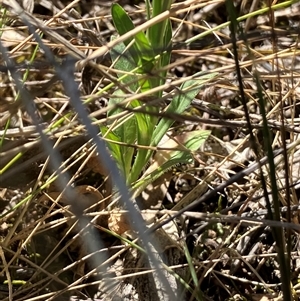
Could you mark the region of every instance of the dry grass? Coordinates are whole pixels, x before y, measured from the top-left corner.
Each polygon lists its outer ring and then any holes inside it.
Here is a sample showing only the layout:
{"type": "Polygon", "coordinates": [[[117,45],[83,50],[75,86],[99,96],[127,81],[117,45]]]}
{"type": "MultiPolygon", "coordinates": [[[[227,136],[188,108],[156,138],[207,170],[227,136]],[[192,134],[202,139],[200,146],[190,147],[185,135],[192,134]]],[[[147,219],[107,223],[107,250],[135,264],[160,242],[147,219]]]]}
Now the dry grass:
{"type": "MultiPolygon", "coordinates": [[[[272,14],[267,10],[257,13],[267,7],[267,1],[236,1],[239,16],[251,15],[241,19],[246,37],[238,36],[237,50],[247,111],[243,108],[224,1],[190,1],[175,3],[170,13],[159,16],[159,20],[171,17],[174,37],[171,64],[167,66],[169,84],[157,88],[164,91],[162,99],[154,99],[142,93],[134,95],[125,87],[124,111],[115,118],[116,123],[132,114],[125,104],[137,98],[161,107],[159,115],[176,119],[171,135],[198,129],[210,129],[212,133],[205,146],[194,154],[194,164],[178,166],[147,187],[138,201],[142,215],[150,227],[154,222],[158,226],[170,216],[180,212],[180,216],[156,233],[161,253],[167,258],[168,264],[162,265],[162,273],[179,300],[283,300],[281,283],[287,280],[281,278],[277,261],[277,250],[271,227],[284,227],[291,268],[291,287],[294,300],[299,298],[299,218],[298,214],[299,178],[299,76],[298,21],[300,10],[299,3],[289,3],[283,8],[275,7],[272,14]],[[272,191],[264,146],[263,121],[259,104],[258,87],[254,77],[255,73],[259,74],[273,149],[278,149],[275,159],[281,221],[270,220],[258,165],[250,165],[261,160],[269,195],[272,191]],[[164,109],[178,90],[179,85],[199,71],[218,74],[215,78],[208,80],[186,113],[180,116],[164,113],[164,109]],[[258,153],[254,153],[250,138],[247,117],[250,121],[258,153]],[[200,35],[199,40],[186,44],[196,35],[200,35]],[[184,284],[179,284],[178,277],[182,277],[184,284]]],[[[0,263],[0,300],[83,300],[89,297],[95,300],[117,300],[117,296],[125,300],[157,300],[157,295],[150,292],[158,283],[148,284],[153,267],[143,256],[143,251],[135,232],[128,229],[129,222],[111,200],[112,185],[109,172],[103,166],[95,150],[95,140],[91,139],[73,107],[53,64],[29,32],[23,19],[9,7],[1,9],[2,19],[1,41],[15,65],[7,66],[2,55],[0,93],[0,194],[1,230],[0,263]],[[21,98],[12,73],[19,75],[34,102],[34,111],[45,134],[61,157],[59,173],[51,163],[49,154],[30,114],[25,100],[21,98]],[[58,173],[65,175],[69,187],[75,187],[75,202],[62,187],[58,173]],[[87,241],[95,242],[98,253],[93,255],[87,241]],[[78,227],[78,216],[87,217],[78,227]],[[127,230],[127,235],[118,236],[127,230]]],[[[107,51],[126,38],[121,37],[110,42],[110,36],[115,33],[110,14],[111,0],[99,5],[100,1],[43,1],[35,6],[31,17],[30,1],[23,1],[30,13],[23,16],[43,32],[42,41],[54,54],[58,64],[63,64],[67,55],[73,58],[77,68],[74,73],[74,80],[79,84],[80,96],[94,125],[106,124],[115,121],[107,118],[107,102],[119,85],[107,51]]],[[[155,20],[146,21],[144,5],[141,1],[120,1],[136,24],[136,31],[150,27],[155,20]]]]}

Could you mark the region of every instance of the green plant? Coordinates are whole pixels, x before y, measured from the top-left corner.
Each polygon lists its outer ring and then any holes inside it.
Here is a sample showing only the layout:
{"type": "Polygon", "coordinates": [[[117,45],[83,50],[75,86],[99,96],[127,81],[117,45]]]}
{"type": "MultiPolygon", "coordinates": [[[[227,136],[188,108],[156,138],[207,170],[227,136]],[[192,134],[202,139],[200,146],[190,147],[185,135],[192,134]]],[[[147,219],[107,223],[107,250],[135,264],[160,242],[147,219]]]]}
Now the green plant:
{"type": "MultiPolygon", "coordinates": [[[[267,155],[269,167],[269,174],[268,174],[270,181],[272,200],[271,199],[267,187],[267,182],[261,166],[260,164],[261,183],[268,212],[268,218],[279,222],[281,221],[280,206],[279,191],[276,176],[276,169],[274,152],[272,144],[271,133],[267,120],[266,103],[261,82],[259,73],[256,69],[256,65],[254,64],[253,78],[257,85],[257,92],[259,106],[261,113],[263,126],[262,130],[263,132],[264,142],[262,148],[267,155]]],[[[242,27],[239,22],[236,9],[232,0],[226,0],[225,2],[230,21],[229,28],[232,34],[233,49],[241,100],[243,105],[250,134],[250,140],[254,151],[257,157],[259,157],[259,147],[262,145],[258,145],[254,136],[247,106],[247,104],[243,87],[241,71],[238,59],[238,54],[236,41],[235,37],[237,33],[244,37],[245,35],[242,27]]],[[[283,296],[283,300],[292,300],[290,263],[290,238],[286,241],[284,227],[271,227],[274,240],[276,243],[277,259],[281,276],[282,282],[281,284],[283,296]]],[[[288,163],[285,133],[283,129],[281,132],[283,139],[286,173],[288,175],[288,163]]],[[[286,190],[288,208],[290,208],[289,191],[290,187],[287,184],[287,192],[286,190]]],[[[252,55],[248,46],[246,44],[249,55],[252,55]]],[[[281,116],[283,116],[283,109],[281,106],[281,116]]],[[[271,4],[267,8],[271,11],[271,4]]],[[[278,60],[277,54],[276,57],[275,61],[278,60]]]]}
{"type": "MultiPolygon", "coordinates": [[[[163,89],[158,89],[166,83],[167,67],[170,61],[172,36],[171,21],[167,19],[150,27],[144,32],[140,32],[133,37],[111,49],[110,54],[112,61],[121,85],[110,98],[109,105],[108,117],[115,117],[126,109],[131,112],[124,116],[118,118],[108,126],[101,126],[102,135],[107,139],[109,148],[121,171],[125,177],[128,185],[135,187],[135,197],[139,194],[147,184],[157,178],[174,165],[180,163],[188,163],[192,158],[190,152],[197,150],[209,135],[210,131],[196,131],[177,137],[180,141],[175,142],[171,140],[163,146],[174,150],[160,150],[155,157],[160,157],[157,169],[143,173],[156,147],[161,146],[162,140],[175,121],[166,117],[160,118],[160,108],[153,103],[163,97],[163,89]],[[128,92],[132,95],[147,95],[148,103],[137,96],[136,99],[126,102],[126,96],[128,92]],[[133,143],[139,146],[136,150],[132,147],[133,143]]],[[[201,84],[214,77],[216,73],[205,75],[199,73],[182,83],[176,95],[164,111],[169,114],[182,114],[188,107],[201,88],[201,84]]],[[[120,36],[135,28],[134,24],[125,11],[119,4],[113,4],[111,11],[114,24],[120,36]]],[[[150,2],[146,0],[147,14],[149,19],[169,9],[172,1],[153,1],[151,6],[150,2]]]]}

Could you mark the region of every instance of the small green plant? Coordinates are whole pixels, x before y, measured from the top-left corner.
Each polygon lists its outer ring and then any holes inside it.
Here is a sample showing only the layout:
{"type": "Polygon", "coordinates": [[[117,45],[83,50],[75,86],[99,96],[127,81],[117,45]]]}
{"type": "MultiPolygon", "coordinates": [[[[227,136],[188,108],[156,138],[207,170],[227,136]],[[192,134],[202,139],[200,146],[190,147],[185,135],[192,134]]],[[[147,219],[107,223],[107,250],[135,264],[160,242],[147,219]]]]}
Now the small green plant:
{"type": "MultiPolygon", "coordinates": [[[[196,151],[207,138],[211,132],[207,131],[195,131],[168,141],[171,143],[162,145],[166,148],[171,144],[174,149],[170,150],[157,152],[156,156],[158,164],[154,170],[142,174],[156,147],[161,146],[162,140],[175,121],[165,117],[159,118],[160,110],[159,106],[153,105],[152,101],[159,100],[163,95],[163,89],[158,89],[166,83],[167,67],[170,61],[172,36],[171,20],[167,19],[150,27],[144,32],[140,32],[133,37],[111,49],[110,54],[114,68],[121,83],[121,87],[116,90],[109,100],[109,106],[108,117],[116,116],[124,111],[123,106],[132,112],[117,119],[110,125],[101,127],[102,135],[107,138],[109,148],[121,171],[125,177],[128,185],[134,187],[136,197],[149,182],[153,181],[174,165],[180,163],[188,163],[192,158],[190,151],[196,151]],[[129,91],[131,95],[147,95],[148,103],[137,98],[125,103],[124,100],[129,91]],[[132,147],[133,143],[141,147],[136,150],[132,147]],[[137,108],[143,108],[137,112],[137,108]]],[[[203,76],[199,73],[182,83],[176,96],[172,100],[165,110],[166,113],[182,114],[188,107],[201,88],[201,84],[216,76],[216,73],[203,76]]],[[[134,24],[123,8],[117,4],[113,4],[111,10],[113,21],[116,29],[121,36],[134,28],[134,24]]],[[[149,1],[146,2],[148,20],[169,9],[172,1],[152,1],[152,7],[149,1]]]]}

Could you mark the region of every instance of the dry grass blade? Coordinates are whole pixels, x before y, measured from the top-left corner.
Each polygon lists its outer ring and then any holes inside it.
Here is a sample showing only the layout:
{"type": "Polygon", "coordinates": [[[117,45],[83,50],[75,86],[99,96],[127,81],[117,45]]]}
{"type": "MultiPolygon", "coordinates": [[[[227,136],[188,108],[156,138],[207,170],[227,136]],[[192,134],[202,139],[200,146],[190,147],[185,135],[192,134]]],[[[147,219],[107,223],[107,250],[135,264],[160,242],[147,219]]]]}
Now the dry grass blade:
{"type": "Polygon", "coordinates": [[[291,299],[299,300],[299,181],[300,159],[299,78],[300,74],[299,43],[299,1],[281,1],[270,7],[269,1],[234,1],[238,22],[245,32],[236,34],[233,42],[223,1],[173,1],[171,8],[161,13],[156,5],[148,13],[157,12],[152,19],[147,16],[148,5],[156,1],[117,1],[133,23],[122,33],[116,23],[116,12],[121,12],[113,1],[12,1],[1,1],[0,15],[1,54],[0,72],[0,300],[146,300],[282,300],[282,271],[277,260],[278,252],[271,229],[280,229],[289,254],[291,299]],[[155,49],[146,42],[156,34],[148,30],[166,22],[171,21],[170,42],[155,49]],[[145,143],[137,134],[148,133],[152,120],[157,128],[161,120],[171,124],[160,143],[145,143]],[[210,137],[199,147],[190,150],[183,140],[174,144],[163,143],[198,131],[210,131],[210,137]],[[151,179],[164,163],[180,152],[190,158],[170,166],[155,179],[151,179]],[[143,152],[151,155],[134,178],[131,173],[134,162],[143,152]],[[268,131],[273,154],[274,172],[270,172],[271,166],[263,144],[266,140],[265,126],[268,131]],[[190,104],[181,111],[169,110],[175,98],[190,104]],[[272,182],[273,175],[278,189],[278,204],[275,209],[272,182]],[[255,154],[250,139],[250,135],[258,149],[255,154]],[[158,65],[168,53],[170,60],[158,65]],[[121,175],[112,160],[125,172],[121,175]],[[270,219],[276,208],[277,220],[270,219]],[[128,62],[123,69],[119,62],[128,62]],[[116,154],[125,160],[118,162],[116,154]],[[263,178],[266,184],[265,192],[262,186],[263,178]],[[236,65],[241,76],[237,77],[236,65]]]}

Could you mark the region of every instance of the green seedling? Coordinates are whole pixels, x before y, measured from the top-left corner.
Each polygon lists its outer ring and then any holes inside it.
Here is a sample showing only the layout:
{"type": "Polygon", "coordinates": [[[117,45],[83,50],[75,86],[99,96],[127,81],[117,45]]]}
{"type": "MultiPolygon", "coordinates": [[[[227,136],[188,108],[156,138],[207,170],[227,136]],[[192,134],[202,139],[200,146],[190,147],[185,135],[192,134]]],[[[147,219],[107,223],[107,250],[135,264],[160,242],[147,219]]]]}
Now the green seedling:
{"type": "MultiPolygon", "coordinates": [[[[102,134],[107,139],[109,148],[122,173],[126,179],[128,186],[133,187],[134,196],[138,196],[147,185],[159,177],[166,171],[176,164],[188,163],[192,161],[191,151],[196,151],[209,136],[210,131],[194,131],[170,140],[162,146],[169,149],[157,151],[152,166],[145,172],[145,167],[149,165],[150,160],[153,156],[154,149],[162,145],[162,140],[175,121],[166,117],[160,118],[160,107],[151,103],[152,100],[159,99],[163,96],[163,91],[156,88],[166,83],[167,67],[170,61],[172,36],[171,21],[167,19],[150,27],[144,32],[140,32],[131,38],[111,49],[110,54],[113,63],[113,67],[122,86],[115,91],[109,101],[108,117],[116,116],[128,108],[131,113],[116,120],[111,124],[101,127],[102,134]],[[138,98],[126,103],[128,92],[132,95],[143,93],[148,96],[149,102],[138,98]],[[159,54],[157,49],[166,49],[159,54]],[[132,145],[142,146],[133,149],[132,145]],[[131,112],[141,108],[138,112],[131,112]]],[[[177,89],[178,93],[171,101],[164,111],[168,113],[182,114],[189,106],[193,98],[198,94],[202,84],[215,77],[217,73],[204,75],[200,73],[186,81],[177,89]]],[[[116,29],[120,36],[134,29],[134,24],[124,9],[119,4],[113,4],[111,9],[113,21],[116,29]]],[[[146,1],[147,13],[149,19],[169,9],[172,1],[152,1],[152,7],[149,1],[146,1]]]]}

